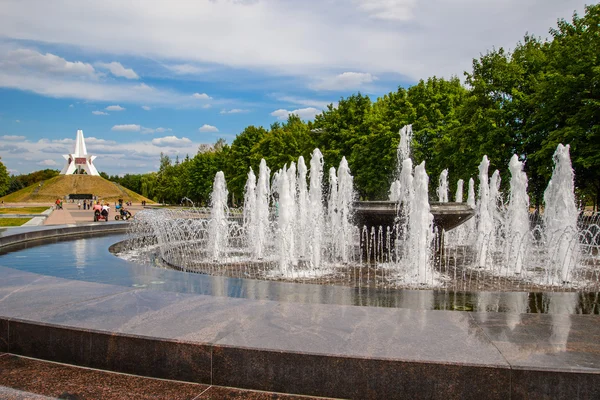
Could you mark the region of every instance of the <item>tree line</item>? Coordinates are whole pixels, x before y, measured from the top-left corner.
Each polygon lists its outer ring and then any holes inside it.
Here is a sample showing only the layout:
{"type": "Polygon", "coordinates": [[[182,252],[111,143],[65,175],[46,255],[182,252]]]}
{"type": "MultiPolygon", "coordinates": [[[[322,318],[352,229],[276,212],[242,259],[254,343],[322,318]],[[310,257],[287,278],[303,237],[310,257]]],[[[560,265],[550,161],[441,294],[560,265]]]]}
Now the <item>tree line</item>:
{"type": "Polygon", "coordinates": [[[448,167],[452,194],[458,179],[475,178],[482,156],[487,155],[491,161],[490,170],[499,169],[506,185],[509,159],[515,154],[524,162],[529,181],[531,204],[539,205],[552,172],[552,155],[558,143],[570,144],[578,196],[585,203],[598,207],[600,194],[600,5],[586,6],[583,17],[575,14],[570,21],[560,19],[547,40],[527,34],[510,52],[502,48],[493,49],[473,60],[471,71],[465,72],[464,85],[458,77],[447,79],[435,77],[424,79],[409,88],[400,88],[374,100],[360,92],[341,99],[335,107],[332,103],[312,121],[303,121],[293,114],[283,123],[276,122],[267,128],[248,125],[229,145],[222,138],[212,146],[202,145],[194,156],[181,159],[161,155],[159,170],[154,173],[108,177],[126,187],[158,202],[179,203],[185,196],[198,204],[208,204],[214,176],[218,170],[224,171],[232,204],[240,205],[249,168],[256,170],[262,157],[273,171],[303,156],[308,161],[312,150],[318,147],[324,155],[326,167],[337,167],[343,155],[347,158],[359,197],[366,200],[387,199],[389,187],[396,170],[396,152],[400,127],[413,124],[413,158],[416,163],[425,161],[430,180],[432,200],[440,171],[448,167]]]}

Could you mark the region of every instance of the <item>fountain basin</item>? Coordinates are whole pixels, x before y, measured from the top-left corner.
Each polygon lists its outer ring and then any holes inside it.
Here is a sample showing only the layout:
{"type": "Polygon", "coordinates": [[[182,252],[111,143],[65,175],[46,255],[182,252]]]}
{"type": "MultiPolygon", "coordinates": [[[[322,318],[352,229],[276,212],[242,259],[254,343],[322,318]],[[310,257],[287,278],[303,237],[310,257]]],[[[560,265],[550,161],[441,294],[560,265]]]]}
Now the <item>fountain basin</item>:
{"type": "MultiPolygon", "coordinates": [[[[400,397],[441,399],[522,398],[535,394],[541,397],[597,398],[600,393],[600,355],[598,315],[569,314],[556,307],[553,314],[537,314],[428,310],[420,308],[431,294],[425,291],[404,291],[401,296],[411,308],[386,308],[322,302],[328,299],[338,301],[338,296],[318,296],[317,302],[300,302],[303,288],[285,283],[256,283],[248,287],[244,298],[236,286],[241,280],[228,278],[212,278],[212,295],[152,289],[152,285],[166,285],[156,280],[165,270],[122,265],[124,270],[139,269],[133,285],[122,285],[120,280],[134,278],[128,273],[111,283],[86,282],[75,278],[61,278],[13,269],[5,258],[1,262],[0,299],[0,351],[59,362],[140,375],[217,385],[320,396],[367,399],[400,397]],[[265,286],[263,299],[249,298],[260,285],[265,286]]],[[[550,304],[564,305],[573,294],[551,294],[550,304]]],[[[45,262],[51,270],[63,269],[67,255],[45,262]]],[[[112,264],[95,254],[90,254],[90,261],[112,264]]],[[[486,304],[494,304],[498,301],[489,295],[486,304]]],[[[39,257],[53,253],[47,247],[39,257]]],[[[89,249],[101,249],[89,243],[89,249]]],[[[93,265],[80,265],[86,270],[93,265]]]]}
{"type": "MultiPolygon", "coordinates": [[[[369,227],[378,226],[393,226],[398,213],[398,203],[393,201],[359,201],[354,203],[354,211],[355,223],[359,226],[365,226],[369,227]]],[[[467,221],[475,215],[475,210],[465,203],[447,202],[449,203],[430,202],[430,210],[434,217],[434,224],[438,229],[448,231],[467,221]]]]}

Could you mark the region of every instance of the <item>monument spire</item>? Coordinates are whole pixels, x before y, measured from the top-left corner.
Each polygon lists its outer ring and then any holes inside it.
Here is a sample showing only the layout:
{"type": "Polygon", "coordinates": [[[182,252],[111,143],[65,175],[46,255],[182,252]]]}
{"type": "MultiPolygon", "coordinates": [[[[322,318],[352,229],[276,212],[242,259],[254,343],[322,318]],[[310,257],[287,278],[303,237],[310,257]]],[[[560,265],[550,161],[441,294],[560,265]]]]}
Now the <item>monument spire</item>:
{"type": "Polygon", "coordinates": [[[74,152],[63,156],[67,162],[61,171],[61,175],[67,175],[74,174],[79,170],[83,169],[88,175],[99,176],[99,174],[96,168],[92,163],[96,156],[88,155],[82,130],[78,130],[75,143],[74,152]]]}

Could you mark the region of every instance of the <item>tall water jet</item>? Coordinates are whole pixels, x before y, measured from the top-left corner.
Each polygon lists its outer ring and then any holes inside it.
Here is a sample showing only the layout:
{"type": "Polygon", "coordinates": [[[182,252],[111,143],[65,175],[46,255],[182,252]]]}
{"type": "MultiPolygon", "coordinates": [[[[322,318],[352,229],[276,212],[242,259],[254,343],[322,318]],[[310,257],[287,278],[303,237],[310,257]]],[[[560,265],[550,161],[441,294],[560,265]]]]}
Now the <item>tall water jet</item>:
{"type": "Polygon", "coordinates": [[[337,211],[339,215],[339,232],[335,233],[339,239],[338,251],[337,256],[344,262],[348,262],[352,253],[353,227],[352,223],[353,211],[353,207],[355,196],[353,184],[353,178],[346,159],[343,156],[338,168],[337,179],[338,186],[337,195],[337,211]]]}
{"type": "Polygon", "coordinates": [[[228,193],[223,172],[219,171],[215,176],[212,193],[210,198],[211,206],[211,215],[208,232],[208,251],[213,261],[218,261],[220,256],[227,247],[229,230],[227,217],[228,213],[227,201],[228,193]]]}
{"type": "Polygon", "coordinates": [[[455,202],[462,203],[463,201],[463,191],[464,181],[463,179],[459,179],[457,182],[457,186],[455,198],[455,202]]]}
{"type": "Polygon", "coordinates": [[[256,243],[255,240],[257,236],[258,223],[257,220],[256,195],[256,178],[252,168],[250,168],[245,186],[243,216],[243,226],[246,233],[246,240],[247,246],[251,249],[254,254],[257,252],[255,248],[256,243]]]}
{"type": "Polygon", "coordinates": [[[389,200],[389,201],[393,201],[396,202],[399,200],[400,196],[400,191],[401,189],[399,180],[394,180],[391,185],[390,188],[388,196],[389,200]]]}
{"type": "Polygon", "coordinates": [[[414,265],[417,276],[418,283],[423,284],[427,283],[432,278],[431,257],[431,245],[433,234],[433,216],[430,212],[430,207],[428,197],[428,189],[429,179],[425,170],[425,162],[423,162],[415,168],[414,175],[414,203],[410,210],[408,239],[409,245],[409,256],[410,264],[414,265]]]}
{"type": "Polygon", "coordinates": [[[579,247],[577,231],[577,218],[578,214],[574,194],[574,175],[569,154],[570,146],[559,144],[553,156],[554,164],[552,176],[544,195],[545,208],[544,215],[545,231],[547,238],[548,252],[553,255],[550,262],[550,272],[564,282],[569,282],[578,254],[579,247]]]}
{"type": "Polygon", "coordinates": [[[438,188],[437,187],[438,201],[441,203],[446,203],[449,201],[448,198],[448,169],[444,169],[441,173],[439,177],[438,188]]]}
{"type": "Polygon", "coordinates": [[[293,244],[292,248],[293,254],[291,254],[292,263],[295,265],[297,264],[298,251],[297,248],[297,233],[296,224],[298,219],[297,190],[297,175],[296,164],[292,161],[287,171],[289,186],[289,195],[291,199],[294,209],[290,214],[290,225],[292,228],[293,240],[293,244]]]}
{"type": "Polygon", "coordinates": [[[296,235],[298,242],[296,250],[298,257],[307,257],[308,253],[307,249],[308,245],[308,224],[307,226],[309,208],[307,182],[307,168],[303,156],[300,156],[298,160],[297,199],[297,205],[298,209],[297,216],[297,224],[296,235]]]}
{"type": "Polygon", "coordinates": [[[277,231],[275,237],[278,249],[278,254],[280,271],[285,274],[291,270],[293,262],[294,237],[293,228],[291,224],[292,216],[295,212],[295,207],[294,200],[290,192],[289,179],[285,165],[283,169],[278,175],[277,186],[278,203],[277,218],[277,231]]]}
{"type": "Polygon", "coordinates": [[[478,267],[485,267],[487,258],[490,238],[493,228],[493,222],[489,207],[490,200],[489,191],[489,181],[488,174],[489,162],[488,158],[484,154],[482,161],[479,166],[479,199],[477,211],[477,238],[476,247],[479,257],[478,267]]]}
{"type": "MultiPolygon", "coordinates": [[[[400,141],[397,150],[397,160],[400,162],[406,159],[409,159],[411,155],[411,145],[413,134],[412,125],[406,125],[400,129],[400,141]]],[[[398,168],[402,166],[401,164],[398,164],[398,168]]]]}
{"type": "Polygon", "coordinates": [[[261,159],[259,167],[259,175],[257,183],[256,192],[256,236],[254,239],[254,254],[256,258],[261,259],[265,256],[265,248],[268,242],[269,226],[269,199],[270,189],[269,185],[270,169],[267,167],[265,159],[261,159]]]}
{"type": "Polygon", "coordinates": [[[324,164],[322,154],[319,149],[315,149],[312,154],[310,165],[310,183],[308,196],[309,200],[308,220],[310,232],[310,242],[309,249],[312,269],[318,269],[321,265],[321,249],[324,217],[322,197],[323,166],[324,164]]]}
{"type": "Polygon", "coordinates": [[[527,177],[523,169],[523,163],[518,160],[518,156],[516,154],[512,156],[509,165],[509,169],[511,174],[510,187],[506,218],[506,229],[505,229],[507,245],[506,251],[508,256],[508,268],[518,274],[522,273],[523,264],[525,256],[525,249],[528,248],[529,236],[529,197],[527,193],[527,177]]]}
{"type": "Polygon", "coordinates": [[[336,171],[334,167],[329,168],[329,188],[327,204],[327,234],[332,239],[332,243],[330,243],[330,251],[334,256],[337,254],[340,244],[340,238],[335,236],[338,233],[340,228],[340,222],[338,211],[338,181],[336,171]]]}
{"type": "Polygon", "coordinates": [[[497,249],[497,240],[504,226],[504,207],[502,197],[500,190],[501,179],[499,171],[495,170],[490,179],[489,190],[489,204],[488,208],[492,223],[492,228],[488,242],[490,245],[489,251],[493,254],[497,249]]]}

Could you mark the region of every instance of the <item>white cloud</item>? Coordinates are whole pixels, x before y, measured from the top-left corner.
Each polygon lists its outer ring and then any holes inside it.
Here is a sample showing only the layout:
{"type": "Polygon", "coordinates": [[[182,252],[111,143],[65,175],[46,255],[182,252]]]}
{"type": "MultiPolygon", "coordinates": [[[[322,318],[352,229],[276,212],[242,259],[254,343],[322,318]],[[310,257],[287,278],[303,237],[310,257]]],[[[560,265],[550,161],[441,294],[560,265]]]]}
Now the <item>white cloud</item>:
{"type": "Polygon", "coordinates": [[[15,120],[16,123],[20,123],[21,121],[17,119],[18,120],[15,120]]]}
{"type": "Polygon", "coordinates": [[[70,104],[69,107],[70,108],[74,108],[74,104],[70,104]]]}
{"type": "Polygon", "coordinates": [[[275,98],[279,101],[301,105],[308,107],[314,107],[324,109],[330,104],[334,103],[336,102],[315,99],[311,99],[301,98],[293,96],[283,96],[275,95],[275,98]]]}
{"type": "Polygon", "coordinates": [[[126,124],[122,125],[115,125],[110,129],[113,131],[121,131],[134,132],[138,132],[141,130],[141,126],[136,124],[126,124]]]}
{"type": "Polygon", "coordinates": [[[317,83],[312,85],[313,88],[317,90],[356,90],[367,84],[371,83],[378,79],[378,78],[369,73],[349,72],[345,72],[330,78],[324,79],[317,83]]]}
{"type": "Polygon", "coordinates": [[[199,130],[199,132],[219,132],[218,128],[216,126],[208,125],[210,124],[205,124],[197,130],[199,130]]]}
{"type": "Polygon", "coordinates": [[[269,115],[276,117],[280,120],[286,120],[290,114],[295,114],[299,116],[303,120],[313,119],[316,115],[321,113],[323,111],[313,107],[309,107],[307,108],[298,109],[290,111],[283,109],[279,109],[274,111],[269,115]]]}
{"type": "Polygon", "coordinates": [[[557,17],[569,19],[575,9],[582,15],[584,5],[590,0],[515,0],[493,1],[469,0],[395,0],[265,1],[178,1],[175,6],[170,2],[135,2],[125,7],[116,0],[100,2],[73,2],[59,0],[36,3],[35,13],[31,12],[31,3],[24,1],[3,1],[0,19],[0,37],[31,42],[58,43],[67,47],[86,49],[86,54],[100,53],[159,59],[163,64],[224,66],[229,69],[275,72],[308,78],[318,73],[332,73],[342,68],[347,71],[367,71],[382,78],[387,73],[415,80],[432,76],[461,75],[463,70],[470,69],[472,59],[493,46],[513,47],[526,32],[546,36],[549,28],[556,26],[557,17]]]}
{"type": "Polygon", "coordinates": [[[235,109],[226,110],[222,110],[221,109],[220,114],[230,114],[245,113],[250,111],[246,109],[241,109],[233,108],[235,109]]]}
{"type": "Polygon", "coordinates": [[[106,107],[105,110],[110,111],[121,111],[125,110],[125,108],[120,106],[121,105],[111,105],[106,107]]]}
{"type": "Polygon", "coordinates": [[[176,64],[174,65],[165,65],[166,68],[170,70],[179,75],[196,75],[207,71],[209,69],[200,67],[190,64],[176,64]]]}
{"type": "Polygon", "coordinates": [[[201,107],[204,109],[208,109],[212,107],[210,104],[206,104],[201,107]]]}
{"type": "Polygon", "coordinates": [[[192,141],[186,137],[178,138],[175,136],[167,136],[160,138],[156,138],[152,140],[152,145],[160,147],[187,147],[191,145],[192,141]]]}
{"type": "Polygon", "coordinates": [[[93,113],[91,114],[96,115],[109,115],[108,113],[101,111],[96,110],[91,112],[93,113]]]}
{"type": "Polygon", "coordinates": [[[191,96],[195,99],[208,100],[212,99],[212,97],[211,97],[205,93],[195,93],[191,96]]]}
{"type": "Polygon", "coordinates": [[[11,135],[3,135],[1,138],[1,139],[9,141],[20,141],[25,139],[25,136],[11,135]]]}
{"type": "Polygon", "coordinates": [[[364,11],[372,18],[386,20],[399,21],[401,22],[410,20],[414,18],[414,11],[417,5],[417,0],[354,0],[354,2],[360,10],[364,11]]]}
{"type": "Polygon", "coordinates": [[[40,161],[36,163],[37,165],[46,166],[54,166],[58,165],[57,162],[51,159],[45,159],[47,160],[40,161]]]}
{"type": "Polygon", "coordinates": [[[128,79],[139,79],[139,75],[132,70],[134,69],[130,69],[123,67],[122,63],[116,62],[112,62],[110,63],[96,63],[96,66],[109,70],[114,76],[127,78],[128,79]]]}
{"type": "Polygon", "coordinates": [[[1,60],[0,65],[6,70],[25,70],[46,73],[56,75],[63,75],[80,76],[96,78],[97,74],[93,66],[89,64],[80,61],[72,62],[51,53],[42,54],[34,50],[23,48],[10,51],[1,60]]]}
{"type": "Polygon", "coordinates": [[[161,127],[155,128],[141,127],[141,132],[142,134],[159,133],[171,132],[173,130],[170,128],[165,128],[161,127]]]}
{"type": "Polygon", "coordinates": [[[141,108],[147,111],[151,110],[151,107],[147,106],[142,106],[141,108]]]}

